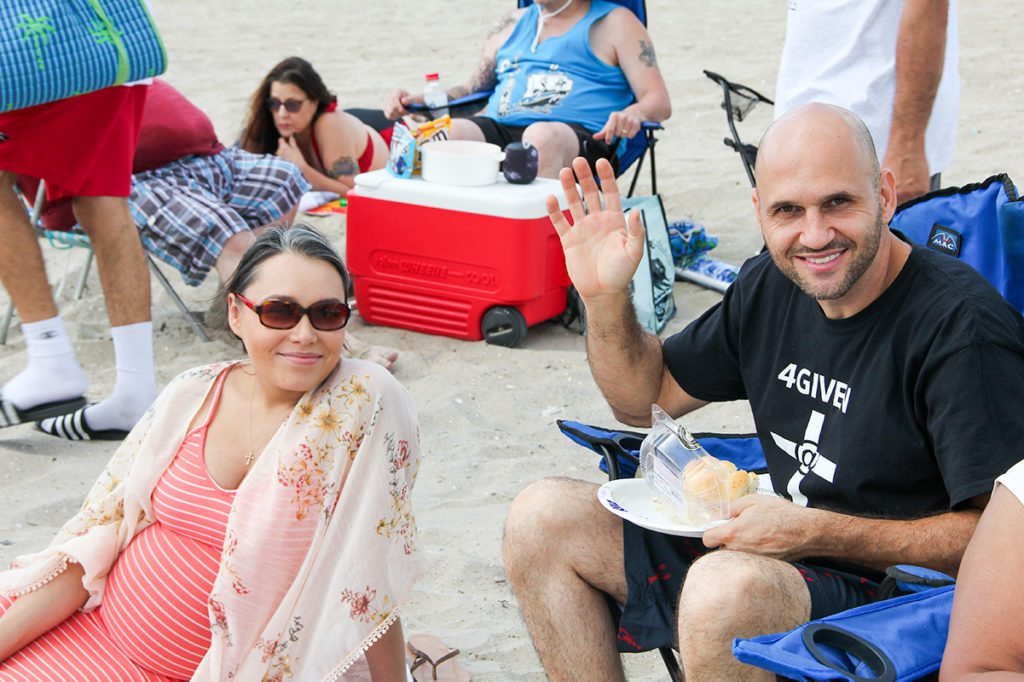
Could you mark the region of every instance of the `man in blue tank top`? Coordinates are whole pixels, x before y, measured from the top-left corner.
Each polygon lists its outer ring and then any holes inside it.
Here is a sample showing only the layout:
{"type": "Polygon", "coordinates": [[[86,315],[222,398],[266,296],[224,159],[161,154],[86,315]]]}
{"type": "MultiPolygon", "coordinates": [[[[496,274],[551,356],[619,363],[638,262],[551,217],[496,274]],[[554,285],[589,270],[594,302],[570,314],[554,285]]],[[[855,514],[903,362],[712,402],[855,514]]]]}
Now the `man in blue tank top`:
{"type": "MultiPolygon", "coordinates": [[[[670,116],[671,106],[649,34],[637,17],[629,10],[606,0],[537,0],[529,7],[498,22],[487,38],[479,66],[467,82],[448,90],[449,100],[487,89],[494,89],[483,115],[453,120],[451,138],[491,142],[502,147],[520,140],[538,148],[540,176],[554,177],[577,156],[586,157],[592,166],[600,157],[614,161],[618,140],[635,137],[644,121],[661,122],[670,116]]],[[[407,114],[406,104],[423,102],[422,97],[398,89],[389,96],[384,111],[391,120],[407,114]]]]}

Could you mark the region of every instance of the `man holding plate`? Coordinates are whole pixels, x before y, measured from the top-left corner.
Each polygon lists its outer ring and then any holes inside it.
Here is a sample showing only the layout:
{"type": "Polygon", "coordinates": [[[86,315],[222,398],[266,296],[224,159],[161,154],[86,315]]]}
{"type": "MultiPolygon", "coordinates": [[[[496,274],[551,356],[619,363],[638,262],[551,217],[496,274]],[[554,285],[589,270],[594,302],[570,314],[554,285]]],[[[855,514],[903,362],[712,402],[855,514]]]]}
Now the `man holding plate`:
{"type": "Polygon", "coordinates": [[[600,507],[593,484],[557,478],[537,482],[522,492],[510,508],[505,537],[505,565],[539,655],[551,679],[623,679],[618,653],[677,645],[687,680],[769,680],[774,675],[738,663],[731,655],[732,639],[788,630],[806,621],[870,602],[886,567],[902,562],[955,573],[996,477],[1024,456],[1019,388],[1024,380],[1024,319],[969,265],[910,243],[887,226],[897,206],[893,172],[879,167],[870,133],[858,117],[839,107],[809,103],[777,119],[761,141],[753,203],[768,249],[747,262],[723,300],[665,343],[640,330],[627,288],[643,252],[644,230],[637,219],[625,224],[610,166],[599,163],[605,209],[585,210],[603,205],[594,178],[580,158],[561,174],[574,224],[570,225],[552,205],[551,218],[561,239],[570,275],[586,306],[588,358],[595,378],[618,420],[648,426],[653,402],[676,418],[712,401],[749,399],[776,495],[750,495],[732,503],[731,519],[695,539],[661,535],[622,521],[600,507]],[[622,608],[617,629],[608,601],[622,608]]]}

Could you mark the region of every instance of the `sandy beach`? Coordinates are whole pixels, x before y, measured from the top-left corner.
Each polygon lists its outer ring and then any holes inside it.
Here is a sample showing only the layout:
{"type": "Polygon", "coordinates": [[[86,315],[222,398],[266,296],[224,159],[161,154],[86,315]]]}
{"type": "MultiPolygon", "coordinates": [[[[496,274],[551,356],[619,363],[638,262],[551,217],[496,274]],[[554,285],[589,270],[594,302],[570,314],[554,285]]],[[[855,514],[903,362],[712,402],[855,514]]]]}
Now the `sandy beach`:
{"type": "MultiPolygon", "coordinates": [[[[402,351],[393,374],[412,391],[419,408],[424,459],[415,496],[421,543],[429,565],[403,615],[406,632],[433,632],[461,651],[460,662],[479,680],[545,680],[501,567],[501,535],[506,509],[517,492],[536,479],[557,474],[601,483],[596,457],[560,436],[554,421],[565,418],[612,426],[614,422],[589,374],[582,337],[553,323],[532,328],[521,348],[509,349],[366,324],[357,317],[349,327],[363,340],[402,351]]],[[[171,59],[166,78],[211,116],[223,143],[237,138],[250,94],[268,69],[285,56],[302,55],[316,66],[343,106],[379,107],[391,87],[419,88],[424,74],[437,71],[448,85],[464,80],[475,66],[486,27],[515,4],[510,0],[441,1],[255,0],[246,3],[152,0],[171,59]]],[[[786,2],[649,0],[650,29],[675,110],[657,146],[659,186],[668,215],[698,220],[721,241],[713,256],[738,264],[761,248],[761,240],[750,204],[750,188],[737,155],[720,143],[727,132],[719,88],[701,73],[708,68],[772,96],[785,26],[786,2]]],[[[959,18],[962,91],[956,152],[942,184],[959,186],[1005,171],[1018,183],[1024,182],[1024,79],[1019,33],[1024,13],[1019,6],[988,0],[961,2],[959,18]]],[[[116,445],[108,443],[68,444],[21,425],[0,432],[0,563],[43,546],[74,511],[116,445]]],[[[160,386],[185,368],[241,355],[240,345],[224,333],[200,344],[161,290],[154,288],[154,345],[160,386]]],[[[58,303],[92,383],[89,396],[98,400],[110,391],[114,377],[112,348],[98,280],[93,273],[82,301],[65,294],[58,303]]],[[[745,402],[710,406],[683,419],[686,425],[701,431],[750,431],[753,425],[745,402]]],[[[719,299],[719,295],[686,283],[675,285],[679,312],[665,333],[676,331],[719,299]]],[[[0,347],[0,379],[7,380],[25,365],[25,347],[16,324],[6,345],[0,347]]],[[[194,310],[206,310],[217,290],[214,276],[199,288],[186,288],[175,270],[165,271],[194,310]]],[[[630,680],[658,680],[666,677],[657,654],[626,657],[630,680]]],[[[741,125],[745,140],[754,143],[771,119],[771,109],[763,106],[741,125]]],[[[344,217],[308,219],[344,246],[344,217]]],[[[45,248],[54,282],[65,266],[64,253],[45,248]]],[[[83,266],[80,252],[69,263],[70,278],[83,266]]]]}

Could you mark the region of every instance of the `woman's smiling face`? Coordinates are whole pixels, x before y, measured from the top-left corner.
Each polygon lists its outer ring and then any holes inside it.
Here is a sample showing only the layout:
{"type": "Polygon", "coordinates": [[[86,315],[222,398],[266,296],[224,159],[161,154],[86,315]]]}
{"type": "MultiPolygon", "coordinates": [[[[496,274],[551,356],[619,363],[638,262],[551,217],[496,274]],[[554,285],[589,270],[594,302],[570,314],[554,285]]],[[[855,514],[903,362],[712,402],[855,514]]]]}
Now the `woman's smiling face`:
{"type": "MultiPolygon", "coordinates": [[[[261,323],[258,316],[233,294],[229,294],[229,310],[228,321],[231,329],[242,341],[264,390],[298,399],[304,393],[318,386],[339,363],[346,330],[326,331],[314,329],[307,315],[303,315],[292,329],[271,329],[261,323]]],[[[257,306],[269,299],[294,301],[303,308],[324,300],[345,300],[345,287],[339,272],[328,262],[285,252],[268,258],[257,267],[255,274],[241,294],[257,306]]]]}

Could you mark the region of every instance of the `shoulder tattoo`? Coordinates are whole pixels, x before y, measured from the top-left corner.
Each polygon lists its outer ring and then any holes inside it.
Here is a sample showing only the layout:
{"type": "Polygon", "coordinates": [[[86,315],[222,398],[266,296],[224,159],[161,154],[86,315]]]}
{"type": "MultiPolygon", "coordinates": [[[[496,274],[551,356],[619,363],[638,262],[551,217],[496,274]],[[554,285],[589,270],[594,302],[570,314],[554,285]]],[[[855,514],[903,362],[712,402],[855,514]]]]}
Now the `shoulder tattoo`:
{"type": "Polygon", "coordinates": [[[657,62],[653,44],[643,40],[639,41],[640,47],[640,53],[639,58],[646,66],[651,67],[656,66],[657,62]]]}
{"type": "Polygon", "coordinates": [[[355,176],[359,171],[359,167],[357,162],[354,158],[348,157],[342,157],[334,162],[327,174],[332,178],[336,179],[342,176],[355,176]]]}

